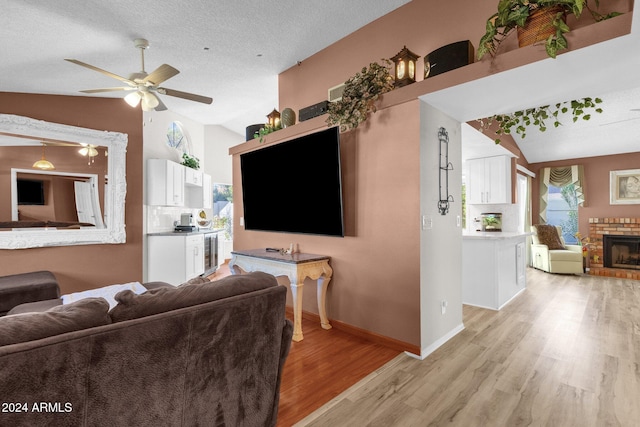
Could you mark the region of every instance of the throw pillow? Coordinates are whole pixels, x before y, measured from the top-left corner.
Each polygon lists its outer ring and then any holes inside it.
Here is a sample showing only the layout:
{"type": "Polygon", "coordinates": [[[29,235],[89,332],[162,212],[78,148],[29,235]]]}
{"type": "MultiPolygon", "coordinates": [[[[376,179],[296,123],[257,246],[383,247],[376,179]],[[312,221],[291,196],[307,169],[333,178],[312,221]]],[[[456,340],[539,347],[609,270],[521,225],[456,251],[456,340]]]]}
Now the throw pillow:
{"type": "Polygon", "coordinates": [[[111,320],[108,314],[109,306],[108,302],[102,298],[87,298],[68,305],[60,305],[43,312],[10,315],[0,318],[0,346],[25,342],[98,326],[110,324],[111,320]]]}
{"type": "Polygon", "coordinates": [[[537,225],[536,227],[538,239],[541,244],[547,245],[549,250],[561,250],[566,249],[562,243],[559,236],[558,231],[556,227],[552,225],[537,225]]]}
{"type": "Polygon", "coordinates": [[[277,281],[274,276],[261,272],[254,272],[243,275],[234,275],[212,282],[207,281],[203,283],[186,283],[174,288],[162,288],[150,290],[142,294],[137,295],[128,290],[119,293],[114,297],[118,303],[109,313],[113,322],[117,322],[139,318],[204,303],[250,292],[278,285],[277,281]]]}

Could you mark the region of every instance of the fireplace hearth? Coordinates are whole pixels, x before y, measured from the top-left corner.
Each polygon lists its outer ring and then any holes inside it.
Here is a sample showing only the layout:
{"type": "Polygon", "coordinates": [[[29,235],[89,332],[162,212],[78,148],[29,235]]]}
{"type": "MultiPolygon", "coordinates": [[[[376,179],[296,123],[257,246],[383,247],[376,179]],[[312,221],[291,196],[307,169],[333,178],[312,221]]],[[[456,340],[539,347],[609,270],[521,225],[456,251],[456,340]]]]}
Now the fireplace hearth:
{"type": "Polygon", "coordinates": [[[614,235],[603,235],[603,259],[604,267],[609,268],[636,269],[640,271],[640,236],[614,235]]]}

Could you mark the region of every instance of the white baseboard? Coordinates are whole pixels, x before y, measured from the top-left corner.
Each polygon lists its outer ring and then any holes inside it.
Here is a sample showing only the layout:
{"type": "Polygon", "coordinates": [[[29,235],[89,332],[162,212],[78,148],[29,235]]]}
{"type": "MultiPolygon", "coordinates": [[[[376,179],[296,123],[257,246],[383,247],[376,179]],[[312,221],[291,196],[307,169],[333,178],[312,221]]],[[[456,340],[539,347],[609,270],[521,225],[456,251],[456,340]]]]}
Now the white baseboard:
{"type": "Polygon", "coordinates": [[[427,347],[421,350],[421,355],[416,355],[412,353],[405,352],[408,356],[419,359],[419,360],[423,360],[440,347],[456,335],[465,329],[463,324],[461,323],[443,336],[427,347]]]}

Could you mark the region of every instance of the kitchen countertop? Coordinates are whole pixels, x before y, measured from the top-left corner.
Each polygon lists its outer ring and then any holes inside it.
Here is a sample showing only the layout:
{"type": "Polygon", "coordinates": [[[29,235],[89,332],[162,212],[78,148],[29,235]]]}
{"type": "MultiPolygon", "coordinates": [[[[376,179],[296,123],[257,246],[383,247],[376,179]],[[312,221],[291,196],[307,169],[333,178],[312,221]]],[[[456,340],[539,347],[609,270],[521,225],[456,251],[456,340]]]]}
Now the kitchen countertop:
{"type": "Polygon", "coordinates": [[[170,231],[162,232],[148,233],[147,236],[185,236],[210,233],[215,233],[220,232],[225,230],[223,229],[197,229],[193,231],[170,231]]]}
{"type": "Polygon", "coordinates": [[[522,232],[489,232],[473,231],[469,232],[467,231],[463,231],[463,239],[493,239],[497,240],[502,239],[508,239],[513,238],[524,237],[534,234],[530,232],[528,233],[522,232]]]}

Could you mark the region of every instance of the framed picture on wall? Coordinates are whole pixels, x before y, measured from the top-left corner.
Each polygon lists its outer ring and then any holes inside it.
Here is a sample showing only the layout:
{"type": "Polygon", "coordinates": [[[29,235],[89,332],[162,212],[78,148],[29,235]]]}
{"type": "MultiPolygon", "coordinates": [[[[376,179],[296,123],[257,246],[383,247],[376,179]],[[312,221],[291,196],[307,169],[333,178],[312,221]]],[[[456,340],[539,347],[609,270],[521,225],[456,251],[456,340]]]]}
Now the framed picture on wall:
{"type": "Polygon", "coordinates": [[[610,204],[640,204],[640,169],[628,170],[610,171],[610,204]]]}

